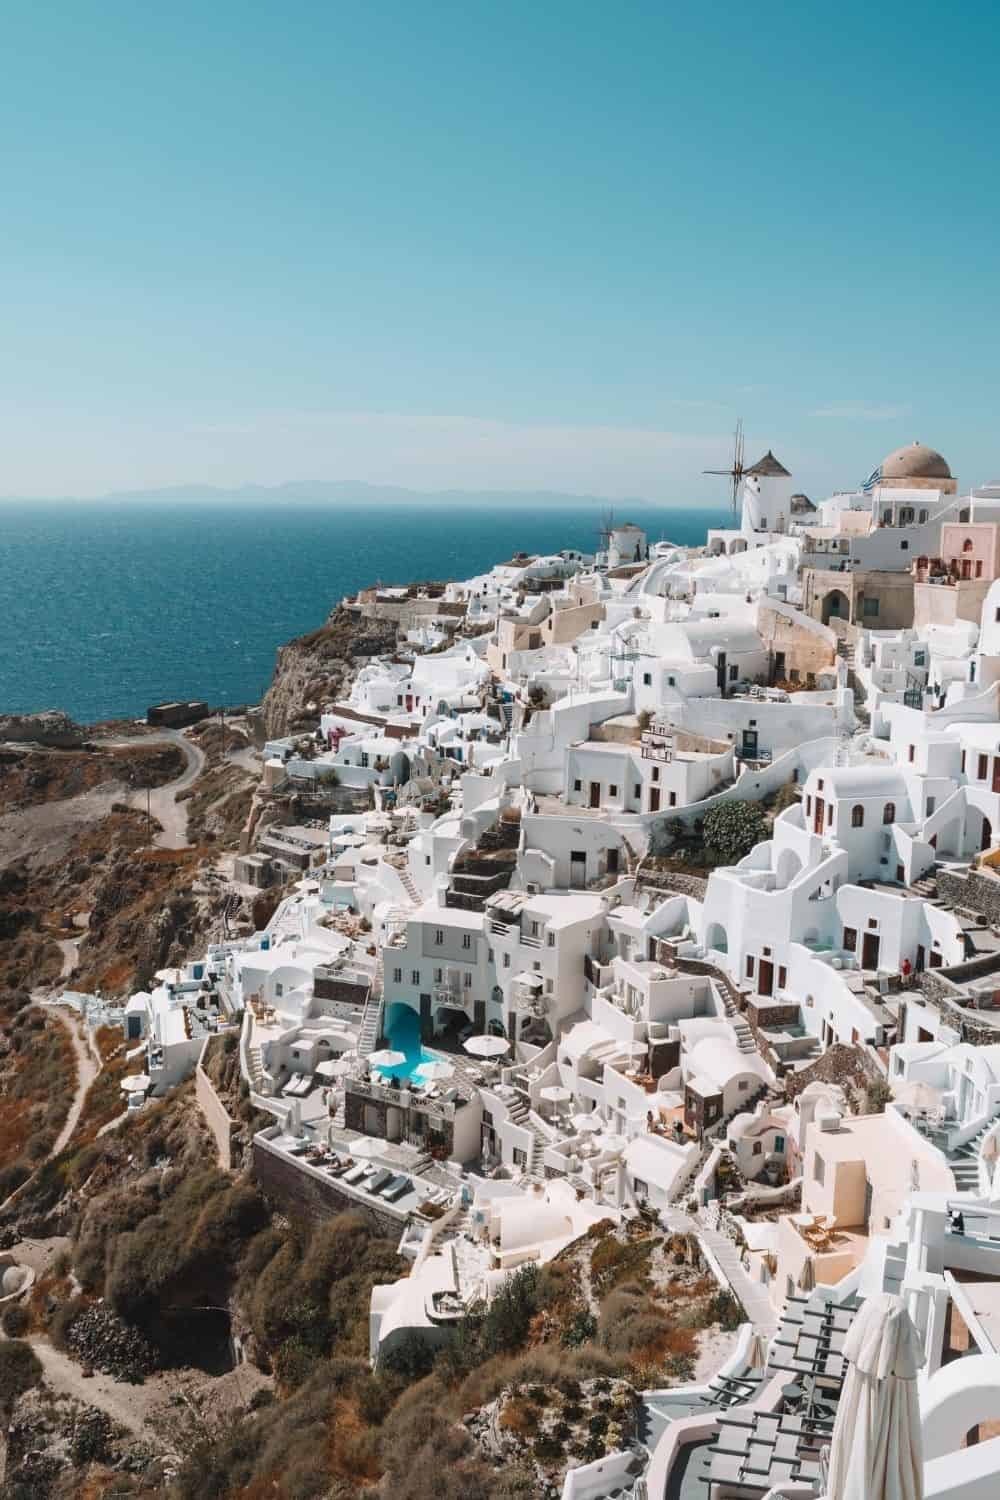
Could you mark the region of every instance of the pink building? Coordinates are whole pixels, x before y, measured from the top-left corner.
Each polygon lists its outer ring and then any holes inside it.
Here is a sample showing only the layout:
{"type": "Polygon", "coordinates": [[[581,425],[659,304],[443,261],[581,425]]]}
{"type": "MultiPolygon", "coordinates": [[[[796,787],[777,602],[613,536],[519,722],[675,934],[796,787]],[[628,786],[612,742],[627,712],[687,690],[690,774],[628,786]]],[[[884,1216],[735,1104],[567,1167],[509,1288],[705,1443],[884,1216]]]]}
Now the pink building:
{"type": "Polygon", "coordinates": [[[978,623],[983,600],[991,582],[1000,576],[1000,526],[994,523],[972,522],[948,522],[941,525],[940,555],[933,558],[923,556],[915,559],[912,570],[914,579],[914,625],[949,624],[960,618],[978,623]]]}

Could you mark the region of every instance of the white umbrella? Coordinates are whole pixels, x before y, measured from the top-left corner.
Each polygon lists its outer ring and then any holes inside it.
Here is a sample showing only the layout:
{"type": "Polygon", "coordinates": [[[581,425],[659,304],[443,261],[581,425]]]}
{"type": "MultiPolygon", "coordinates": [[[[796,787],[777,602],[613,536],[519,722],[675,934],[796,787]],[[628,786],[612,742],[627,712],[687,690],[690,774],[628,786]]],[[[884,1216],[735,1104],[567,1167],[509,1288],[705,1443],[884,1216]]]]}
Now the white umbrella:
{"type": "Polygon", "coordinates": [[[379,1069],[390,1069],[404,1064],[407,1060],[405,1054],[395,1049],[387,1048],[369,1054],[367,1060],[370,1066],[379,1069]]]}
{"type": "Polygon", "coordinates": [[[940,1092],[922,1080],[916,1080],[893,1087],[894,1101],[914,1110],[936,1110],[940,1104],[940,1092]]]}
{"type": "Polygon", "coordinates": [[[351,1155],[359,1159],[371,1159],[381,1154],[387,1147],[386,1139],[371,1137],[362,1137],[347,1148],[351,1155]]]}
{"type": "Polygon", "coordinates": [[[552,1085],[541,1088],[539,1097],[548,1102],[553,1104],[568,1103],[573,1097],[571,1091],[560,1085],[552,1085]]]}
{"type": "Polygon", "coordinates": [[[434,1059],[419,1064],[415,1070],[415,1076],[426,1081],[442,1081],[451,1077],[454,1072],[454,1065],[441,1059],[434,1059]]]}
{"type": "Polygon", "coordinates": [[[510,1045],[507,1039],[493,1035],[475,1035],[468,1038],[464,1045],[464,1050],[474,1056],[485,1058],[493,1058],[501,1056],[507,1053],[510,1045]]]}
{"type": "Polygon", "coordinates": [[[800,1271],[797,1284],[799,1289],[807,1293],[813,1291],[816,1285],[815,1270],[812,1256],[807,1256],[800,1271]]]}
{"type": "Polygon", "coordinates": [[[828,1492],[829,1500],[921,1500],[923,1493],[923,1467],[919,1405],[915,1378],[925,1360],[919,1336],[900,1296],[879,1293],[863,1302],[845,1338],[843,1352],[848,1364],[832,1435],[828,1492]]]}
{"type": "Polygon", "coordinates": [[[586,1114],[582,1113],[572,1116],[572,1124],[579,1133],[588,1133],[592,1134],[600,1132],[604,1127],[604,1123],[597,1110],[586,1114]]]}
{"type": "Polygon", "coordinates": [[[601,1151],[608,1154],[620,1154],[625,1150],[628,1143],[624,1137],[618,1134],[609,1134],[598,1139],[597,1143],[601,1151]]]}
{"type": "Polygon", "coordinates": [[[121,1090],[128,1093],[138,1093],[147,1091],[151,1085],[151,1078],[143,1073],[138,1075],[130,1075],[122,1078],[120,1085],[121,1090]]]}
{"type": "Polygon", "coordinates": [[[342,1058],[325,1060],[319,1063],[316,1068],[316,1074],[325,1079],[333,1079],[344,1076],[351,1071],[353,1063],[342,1058]]]}

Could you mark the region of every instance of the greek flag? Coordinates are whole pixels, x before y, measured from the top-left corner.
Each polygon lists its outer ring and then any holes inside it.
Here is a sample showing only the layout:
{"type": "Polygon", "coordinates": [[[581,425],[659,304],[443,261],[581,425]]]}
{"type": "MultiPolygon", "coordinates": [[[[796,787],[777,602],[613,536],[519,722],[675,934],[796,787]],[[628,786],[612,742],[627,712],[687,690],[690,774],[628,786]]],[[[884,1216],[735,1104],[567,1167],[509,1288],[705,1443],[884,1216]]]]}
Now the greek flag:
{"type": "Polygon", "coordinates": [[[861,486],[862,492],[869,495],[881,481],[882,473],[881,466],[877,466],[872,472],[864,481],[861,486]]]}

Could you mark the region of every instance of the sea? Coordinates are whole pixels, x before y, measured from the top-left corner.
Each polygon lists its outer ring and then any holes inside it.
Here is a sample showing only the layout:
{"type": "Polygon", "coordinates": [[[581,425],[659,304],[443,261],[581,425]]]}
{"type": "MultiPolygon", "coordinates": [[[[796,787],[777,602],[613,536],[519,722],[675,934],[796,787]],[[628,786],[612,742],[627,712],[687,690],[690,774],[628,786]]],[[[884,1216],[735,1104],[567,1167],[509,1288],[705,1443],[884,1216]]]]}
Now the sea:
{"type": "MultiPolygon", "coordinates": [[[[547,554],[566,547],[595,552],[603,513],[597,505],[386,504],[206,500],[6,501],[0,505],[0,714],[60,708],[82,723],[143,715],[150,704],[176,698],[200,698],[217,707],[259,702],[269,683],[279,644],[320,626],[339,599],[368,584],[471,577],[519,551],[547,554]]],[[[727,525],[728,510],[643,506],[620,516],[644,527],[651,541],[701,544],[708,528],[727,525]]]]}

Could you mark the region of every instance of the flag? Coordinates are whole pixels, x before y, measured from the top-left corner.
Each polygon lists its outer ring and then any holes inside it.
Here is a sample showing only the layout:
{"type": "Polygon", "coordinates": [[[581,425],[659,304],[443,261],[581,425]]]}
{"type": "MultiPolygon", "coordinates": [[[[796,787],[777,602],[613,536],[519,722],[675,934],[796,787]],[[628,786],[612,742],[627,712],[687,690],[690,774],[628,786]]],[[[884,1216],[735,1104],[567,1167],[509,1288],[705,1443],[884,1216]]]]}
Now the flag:
{"type": "Polygon", "coordinates": [[[881,481],[882,473],[881,466],[877,466],[872,472],[864,481],[861,486],[862,492],[869,495],[881,481]]]}

